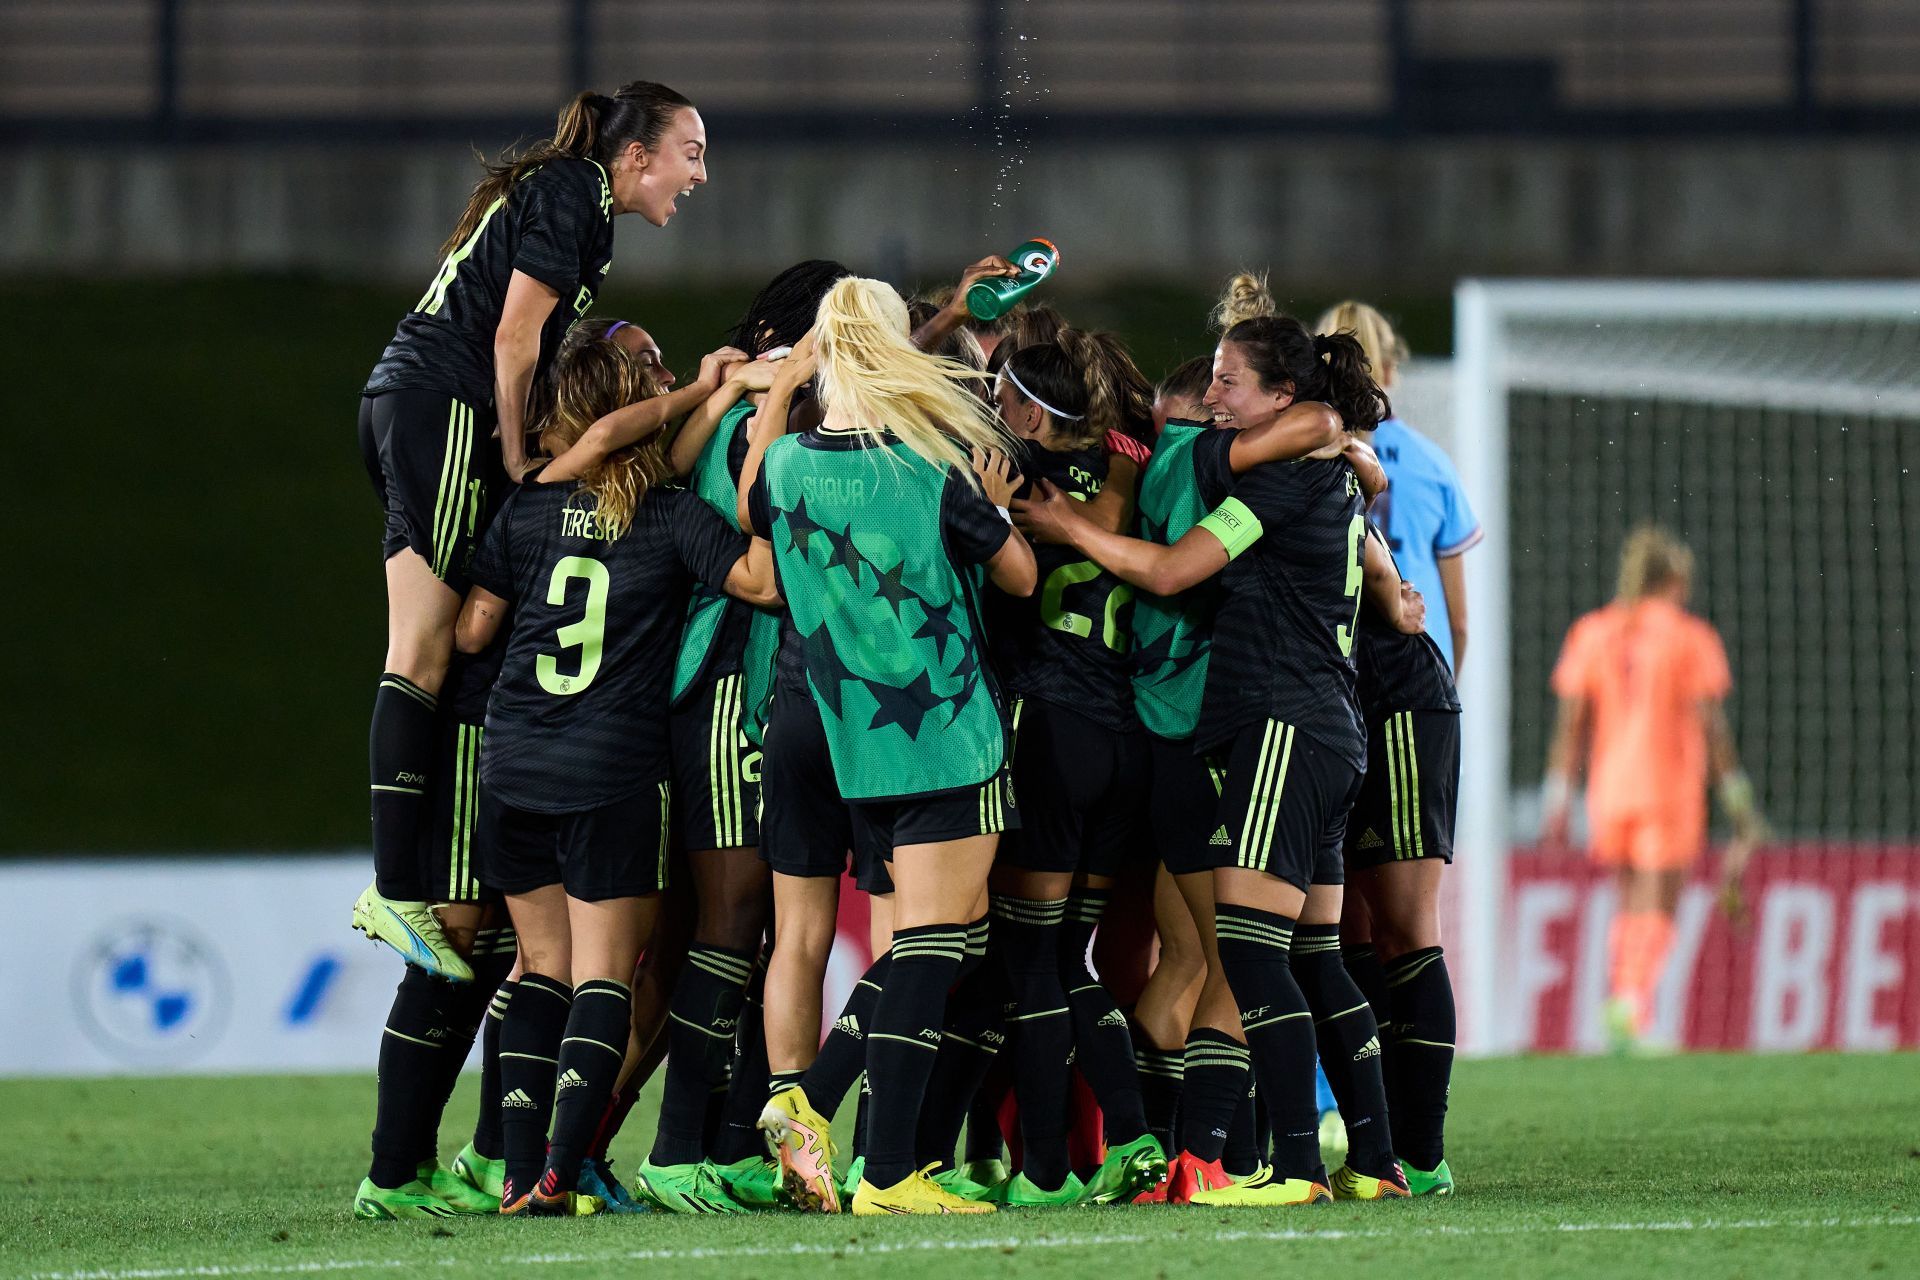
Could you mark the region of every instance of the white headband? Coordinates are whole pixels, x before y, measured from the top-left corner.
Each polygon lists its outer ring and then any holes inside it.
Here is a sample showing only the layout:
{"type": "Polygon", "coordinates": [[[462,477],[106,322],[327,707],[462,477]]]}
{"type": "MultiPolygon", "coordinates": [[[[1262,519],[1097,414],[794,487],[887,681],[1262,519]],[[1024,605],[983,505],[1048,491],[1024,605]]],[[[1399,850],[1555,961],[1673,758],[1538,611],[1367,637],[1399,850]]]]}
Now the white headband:
{"type": "Polygon", "coordinates": [[[1030,391],[1020,380],[1009,363],[1003,366],[1000,372],[1010,380],[1026,399],[1042,408],[1052,416],[1064,420],[1081,420],[1085,414],[1070,414],[1056,408],[1030,391]]]}

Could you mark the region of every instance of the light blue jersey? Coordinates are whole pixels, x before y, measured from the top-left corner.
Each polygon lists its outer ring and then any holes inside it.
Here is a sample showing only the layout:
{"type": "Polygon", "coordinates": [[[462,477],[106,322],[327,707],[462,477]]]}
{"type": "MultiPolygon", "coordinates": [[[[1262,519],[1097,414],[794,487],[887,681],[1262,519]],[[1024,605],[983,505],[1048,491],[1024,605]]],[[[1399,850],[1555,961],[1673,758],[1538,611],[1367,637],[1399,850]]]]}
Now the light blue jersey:
{"type": "Polygon", "coordinates": [[[1402,574],[1426,599],[1426,628],[1452,667],[1454,660],[1448,610],[1438,567],[1438,560],[1463,553],[1481,540],[1483,532],[1468,502],[1453,462],[1438,445],[1394,417],[1380,423],[1372,442],[1391,485],[1370,510],[1373,517],[1384,529],[1402,574]]]}

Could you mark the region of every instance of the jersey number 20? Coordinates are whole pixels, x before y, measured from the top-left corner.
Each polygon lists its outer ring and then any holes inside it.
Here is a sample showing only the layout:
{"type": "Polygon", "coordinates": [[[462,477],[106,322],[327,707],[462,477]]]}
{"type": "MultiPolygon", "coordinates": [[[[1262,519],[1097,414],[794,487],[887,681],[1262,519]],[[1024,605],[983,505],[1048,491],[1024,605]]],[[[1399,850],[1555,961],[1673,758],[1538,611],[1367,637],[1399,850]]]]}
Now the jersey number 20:
{"type": "Polygon", "coordinates": [[[588,586],[584,615],[579,621],[556,628],[556,638],[563,649],[579,647],[580,651],[579,668],[574,675],[562,674],[558,657],[543,653],[536,656],[536,675],[541,688],[551,694],[565,696],[582,692],[591,685],[601,663],[610,575],[605,565],[598,560],[582,557],[566,557],[556,563],[550,577],[546,600],[552,606],[566,603],[568,584],[575,579],[583,579],[588,586]]]}

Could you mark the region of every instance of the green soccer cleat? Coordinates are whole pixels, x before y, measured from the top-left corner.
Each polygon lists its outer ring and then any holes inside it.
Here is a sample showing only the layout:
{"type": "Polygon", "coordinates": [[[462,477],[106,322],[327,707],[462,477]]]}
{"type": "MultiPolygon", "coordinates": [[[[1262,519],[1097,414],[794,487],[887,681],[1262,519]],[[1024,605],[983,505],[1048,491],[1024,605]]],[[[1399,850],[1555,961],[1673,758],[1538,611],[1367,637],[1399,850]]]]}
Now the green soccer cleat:
{"type": "Polygon", "coordinates": [[[583,1161],[577,1183],[579,1191],[602,1202],[606,1213],[619,1214],[649,1213],[654,1211],[650,1204],[636,1200],[612,1172],[610,1160],[589,1158],[583,1161]]]}
{"type": "Polygon", "coordinates": [[[1005,1181],[1004,1176],[1000,1181],[992,1183],[975,1182],[967,1173],[967,1165],[931,1176],[934,1182],[949,1193],[970,1201],[983,1202],[991,1200],[996,1189],[1005,1181]]]}
{"type": "Polygon", "coordinates": [[[505,1158],[491,1159],[480,1156],[470,1141],[454,1159],[450,1166],[451,1173],[471,1188],[493,1198],[497,1203],[504,1193],[505,1158]]]}
{"type": "Polygon", "coordinates": [[[683,1214],[737,1214],[747,1210],[732,1199],[713,1162],[703,1161],[661,1166],[648,1159],[641,1164],[636,1176],[641,1193],[656,1207],[667,1212],[683,1214]]]}
{"type": "Polygon", "coordinates": [[[436,1161],[422,1161],[417,1168],[417,1181],[425,1185],[432,1194],[450,1206],[456,1213],[470,1215],[485,1215],[498,1214],[500,1199],[475,1188],[448,1170],[439,1167],[436,1161]]]}
{"type": "Polygon", "coordinates": [[[460,1212],[432,1192],[426,1183],[416,1179],[398,1188],[388,1189],[377,1187],[369,1178],[363,1180],[355,1194],[353,1213],[355,1217],[370,1220],[398,1220],[441,1219],[455,1217],[460,1212]]]}
{"type": "Polygon", "coordinates": [[[1639,1019],[1635,1004],[1631,999],[1616,996],[1608,999],[1602,1011],[1610,1049],[1616,1053],[1631,1053],[1637,1048],[1639,1041],[1639,1019]]]}
{"type": "Polygon", "coordinates": [[[380,895],[375,885],[370,884],[353,906],[352,926],[372,939],[385,943],[400,953],[404,959],[431,974],[457,982],[471,982],[474,976],[472,969],[447,940],[437,917],[425,901],[392,900],[380,895]]]}
{"type": "Polygon", "coordinates": [[[863,1179],[865,1164],[864,1155],[855,1155],[851,1161],[845,1174],[838,1182],[842,1206],[849,1205],[863,1179]]]}
{"type": "Polygon", "coordinates": [[[1433,1171],[1422,1171],[1402,1161],[1402,1168],[1410,1195],[1414,1197],[1427,1196],[1452,1196],[1456,1188],[1448,1162],[1443,1158],[1433,1171]]]}
{"type": "Polygon", "coordinates": [[[1344,1121],[1337,1109],[1329,1109],[1321,1114],[1317,1138],[1322,1158],[1336,1164],[1344,1159],[1349,1149],[1349,1137],[1344,1121]]]}
{"type": "Polygon", "coordinates": [[[767,1157],[749,1157],[733,1163],[713,1166],[732,1199],[743,1207],[756,1210],[768,1210],[780,1207],[781,1173],[777,1162],[767,1157]]]}
{"type": "Polygon", "coordinates": [[[1076,1174],[1069,1172],[1060,1187],[1052,1192],[1039,1188],[1021,1171],[995,1189],[990,1201],[1008,1209],[1053,1208],[1071,1206],[1081,1203],[1087,1188],[1076,1174]]]}
{"type": "Polygon", "coordinates": [[[988,1187],[995,1187],[1007,1181],[1012,1174],[1005,1160],[997,1158],[963,1162],[957,1167],[960,1174],[968,1181],[988,1187]]]}
{"type": "Polygon", "coordinates": [[[1154,1135],[1146,1134],[1130,1142],[1109,1148],[1105,1159],[1085,1185],[1084,1203],[1100,1205],[1131,1202],[1138,1194],[1155,1186],[1167,1175],[1168,1162],[1164,1151],[1154,1135]]]}

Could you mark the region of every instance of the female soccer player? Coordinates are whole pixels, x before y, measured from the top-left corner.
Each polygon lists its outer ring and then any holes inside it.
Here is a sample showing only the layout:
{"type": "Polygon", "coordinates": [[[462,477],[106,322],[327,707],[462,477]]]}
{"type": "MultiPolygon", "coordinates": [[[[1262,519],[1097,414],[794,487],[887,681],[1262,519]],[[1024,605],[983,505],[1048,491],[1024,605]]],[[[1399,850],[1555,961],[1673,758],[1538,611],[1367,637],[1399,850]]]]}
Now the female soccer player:
{"type": "Polygon", "coordinates": [[[1382,530],[1370,525],[1366,549],[1366,600],[1361,609],[1354,655],[1367,734],[1367,769],[1347,824],[1344,860],[1360,894],[1347,900],[1342,923],[1344,961],[1372,1006],[1383,1033],[1380,1049],[1393,1141],[1412,1195],[1451,1195],[1454,1181],[1444,1156],[1444,1133],[1455,1033],[1454,1001],[1441,944],[1438,904],[1442,869],[1451,862],[1460,759],[1460,704],[1449,667],[1433,636],[1423,629],[1425,601],[1401,575],[1382,530]]]}
{"type": "MultiPolygon", "coordinates": [[[[1369,516],[1382,527],[1399,567],[1427,603],[1427,623],[1451,671],[1459,673],[1466,653],[1468,613],[1464,554],[1484,537],[1453,463],[1444,450],[1396,416],[1388,416],[1368,439],[1388,477],[1390,489],[1370,507],[1369,516]]],[[[1345,301],[1322,313],[1314,328],[1319,334],[1349,333],[1360,342],[1381,387],[1391,393],[1396,371],[1407,359],[1407,346],[1380,312],[1365,303],[1345,301]]]]}
{"type": "Polygon", "coordinates": [[[670,655],[691,579],[721,586],[753,604],[777,600],[766,545],[747,542],[685,490],[661,487],[669,474],[661,441],[623,446],[639,426],[711,393],[733,351],[708,356],[693,387],[658,397],[636,360],[611,342],[585,343],[556,368],[556,396],[544,443],[561,454],[509,500],[482,542],[455,635],[461,652],[477,652],[491,641],[511,605],[513,618],[500,675],[489,704],[481,774],[486,787],[479,834],[483,880],[506,895],[519,939],[522,971],[501,1030],[501,1083],[507,1160],[502,1213],[565,1213],[573,1210],[579,1167],[622,1065],[631,1021],[630,981],[666,874],[670,793],[667,718],[670,655]]]}
{"type": "Polygon", "coordinates": [[[1722,642],[1711,624],[1685,610],[1693,575],[1693,555],[1671,535],[1650,525],[1633,531],[1623,548],[1615,601],[1578,619],[1568,633],[1551,679],[1560,707],[1547,765],[1545,826],[1550,841],[1565,843],[1570,797],[1585,758],[1590,842],[1595,860],[1617,874],[1620,902],[1610,931],[1611,994],[1607,1009],[1608,1031],[1621,1049],[1635,1046],[1652,1028],[1654,998],[1673,940],[1673,916],[1685,878],[1706,842],[1708,784],[1715,786],[1736,834],[1722,871],[1723,892],[1733,892],[1754,845],[1767,835],[1750,782],[1741,769],[1723,706],[1732,679],[1722,642]]]}
{"type": "MultiPolygon", "coordinates": [[[[736,1081],[748,1151],[706,1149],[705,1133],[712,1094],[728,1086],[734,1048],[770,909],[770,872],[760,855],[761,722],[770,696],[778,615],[733,602],[720,590],[696,589],[681,637],[673,690],[673,758],[680,830],[698,901],[694,939],[671,1006],[667,1071],[655,1143],[638,1176],[648,1198],[673,1212],[740,1212],[730,1188],[738,1181],[741,1199],[770,1202],[772,1179],[748,1177],[766,1167],[753,1122],[765,1100],[765,1079],[736,1081]]],[[[674,470],[689,475],[689,487],[724,520],[734,520],[750,421],[778,366],[762,359],[734,366],[722,387],[685,424],[670,448],[674,470]]],[[[793,345],[807,332],[827,287],[852,272],[837,262],[812,259],[782,271],[758,294],[732,335],[736,345],[757,357],[793,345]]]]}
{"type": "MultiPolygon", "coordinates": [[[[981,572],[1012,594],[1032,592],[1034,556],[1003,512],[1015,482],[1004,458],[987,454],[1007,442],[999,422],[965,384],[974,372],[927,355],[909,343],[905,302],[884,282],[854,278],[836,282],[821,304],[815,332],[823,422],[804,435],[779,437],[777,422],[756,423],[746,465],[745,524],[774,541],[779,576],[802,652],[836,792],[851,803],[858,836],[890,858],[896,924],[865,1045],[872,1102],[865,1170],[852,1204],[855,1214],[991,1211],[946,1192],[914,1167],[919,1110],[940,1039],[947,995],[968,952],[969,926],[984,917],[986,879],[1000,832],[1014,819],[1000,695],[985,661],[978,594],[981,572]],[[982,450],[981,479],[969,464],[968,449],[982,450]]],[[[801,1194],[823,1207],[836,1207],[825,1124],[801,1085],[776,1095],[762,1118],[801,1194]]]]}
{"type": "MultiPolygon", "coordinates": [[[[1005,838],[993,875],[993,941],[1017,1004],[1009,1036],[1023,1136],[1023,1168],[992,1194],[1009,1207],[1124,1201],[1161,1180],[1166,1155],[1147,1129],[1129,1036],[1112,998],[1086,967],[1086,949],[1121,865],[1141,851],[1148,772],[1146,744],[1133,711],[1128,652],[1131,588],[1064,545],[1036,548],[1041,587],[1037,598],[990,596],[987,616],[996,667],[1013,699],[1015,792],[1026,800],[1021,829],[1005,838]],[[1070,1062],[1076,1061],[1101,1101],[1111,1149],[1090,1185],[1084,1185],[1068,1164],[1070,1062]]],[[[1116,384],[1105,368],[1112,353],[1132,365],[1113,339],[1068,329],[1054,342],[1019,347],[1000,367],[993,392],[1002,420],[1021,444],[1016,461],[1030,484],[1044,480],[1085,504],[1096,498],[1107,479],[1108,456],[1103,441],[1114,413],[1116,384]]]]}
{"type": "Polygon", "coordinates": [[[630,83],[611,96],[582,92],[561,112],[554,135],[511,161],[489,166],[446,244],[441,268],[380,357],[364,389],[358,421],[362,454],[386,513],[383,547],[388,597],[388,648],[371,718],[370,759],[375,881],[354,905],[353,924],[433,973],[469,981],[472,968],[448,943],[421,884],[415,861],[432,767],[437,701],[453,647],[452,635],[474,548],[508,481],[521,479],[527,409],[570,324],[589,307],[612,258],[612,217],[632,211],[663,227],[683,195],[705,180],[705,127],[689,101],[665,85],[630,83]],[[498,430],[499,453],[487,442],[498,430]]]}
{"type": "MultiPolygon", "coordinates": [[[[1091,527],[1053,487],[1026,508],[1035,526],[1067,540],[1118,576],[1158,595],[1174,595],[1225,571],[1194,743],[1223,767],[1217,828],[1207,841],[1215,945],[1259,1084],[1275,1122],[1274,1168],[1242,1184],[1193,1193],[1192,1203],[1276,1205],[1406,1194],[1391,1153],[1372,1014],[1341,963],[1338,945],[1343,824],[1364,769],[1365,747],[1351,654],[1364,572],[1361,484],[1346,460],[1261,460],[1235,479],[1234,455],[1258,446],[1296,398],[1326,401],[1345,423],[1370,430],[1386,407],[1357,343],[1348,337],[1314,337],[1290,317],[1260,317],[1228,328],[1218,348],[1208,405],[1231,434],[1203,434],[1194,445],[1200,498],[1215,510],[1169,547],[1108,534],[1091,527]],[[1354,1136],[1349,1163],[1330,1181],[1319,1159],[1313,1071],[1316,1023],[1323,1057],[1354,1136]]],[[[1201,1021],[1225,1020],[1203,991],[1201,1021]]]]}

